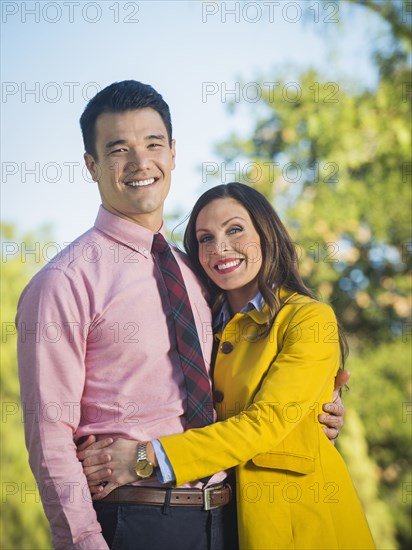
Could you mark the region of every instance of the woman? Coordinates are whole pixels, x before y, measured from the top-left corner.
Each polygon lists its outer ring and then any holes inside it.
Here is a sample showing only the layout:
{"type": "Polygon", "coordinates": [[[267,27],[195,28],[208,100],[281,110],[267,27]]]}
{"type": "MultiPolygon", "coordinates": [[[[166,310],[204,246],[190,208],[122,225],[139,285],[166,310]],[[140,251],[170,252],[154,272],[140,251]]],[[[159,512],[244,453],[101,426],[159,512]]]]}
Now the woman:
{"type": "MultiPolygon", "coordinates": [[[[287,549],[374,548],[374,544],[356,492],[341,456],[324,435],[317,418],[319,404],[331,399],[335,375],[339,368],[344,349],[334,314],[330,307],[317,301],[298,273],[295,249],[286,230],[268,201],[254,189],[237,182],[210,189],[196,202],[185,233],[185,247],[196,271],[210,290],[217,341],[214,374],[214,393],[219,422],[209,426],[166,437],[159,440],[171,464],[176,485],[208,476],[218,471],[236,466],[237,509],[240,549],[287,549]]],[[[108,466],[116,478],[128,483],[136,454],[130,464],[112,461],[108,466]]],[[[157,466],[153,445],[148,442],[147,451],[150,460],[157,466]]]]}

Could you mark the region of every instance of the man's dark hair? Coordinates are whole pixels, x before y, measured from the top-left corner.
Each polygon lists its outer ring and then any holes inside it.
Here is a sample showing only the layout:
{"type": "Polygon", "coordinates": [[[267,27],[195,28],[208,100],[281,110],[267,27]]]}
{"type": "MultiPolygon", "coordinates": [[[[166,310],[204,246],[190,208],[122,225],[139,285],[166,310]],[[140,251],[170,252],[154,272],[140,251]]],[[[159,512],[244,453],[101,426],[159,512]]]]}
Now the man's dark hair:
{"type": "Polygon", "coordinates": [[[171,117],[169,107],[162,97],[152,86],[133,80],[124,80],[126,81],[116,82],[108,86],[96,94],[88,103],[80,119],[80,124],[83,137],[85,151],[97,159],[97,154],[95,144],[95,135],[96,121],[99,115],[103,113],[118,113],[146,108],[151,108],[159,113],[165,125],[167,132],[170,147],[172,140],[172,128],[171,117]]]}

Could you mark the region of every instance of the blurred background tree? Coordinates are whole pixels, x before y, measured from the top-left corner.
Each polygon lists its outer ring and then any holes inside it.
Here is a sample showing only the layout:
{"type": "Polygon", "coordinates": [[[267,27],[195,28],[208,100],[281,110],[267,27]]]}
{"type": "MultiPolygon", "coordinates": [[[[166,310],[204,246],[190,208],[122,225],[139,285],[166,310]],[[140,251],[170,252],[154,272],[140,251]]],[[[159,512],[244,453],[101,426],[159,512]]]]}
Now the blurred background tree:
{"type": "MultiPolygon", "coordinates": [[[[411,294],[410,274],[412,245],[411,237],[412,173],[411,150],[411,114],[412,80],[410,62],[412,38],[410,25],[406,17],[411,2],[351,0],[354,9],[370,9],[386,20],[387,34],[385,48],[373,52],[379,80],[375,89],[364,89],[359,82],[329,82],[311,69],[302,72],[294,83],[277,78],[275,87],[271,74],[262,76],[258,83],[263,95],[259,104],[249,102],[252,131],[246,137],[235,134],[216,147],[224,161],[217,176],[223,184],[234,179],[224,173],[228,166],[240,165],[239,180],[263,192],[284,219],[297,244],[301,271],[309,285],[324,300],[332,304],[348,336],[351,352],[348,368],[353,371],[351,381],[352,391],[343,396],[349,411],[345,429],[337,443],[346,460],[362,499],[378,548],[410,548],[412,544],[410,513],[412,496],[411,439],[411,294]]],[[[245,105],[233,101],[228,107],[233,114],[245,105]]],[[[248,81],[244,80],[240,87],[247,91],[248,81]]]]}
{"type": "Polygon", "coordinates": [[[2,252],[1,267],[1,323],[2,331],[1,354],[1,380],[2,420],[0,437],[1,463],[2,512],[0,516],[0,549],[25,549],[42,550],[52,547],[47,523],[40,500],[40,496],[34,479],[28,464],[28,456],[25,445],[22,413],[18,380],[16,352],[17,338],[14,323],[18,300],[24,286],[45,261],[43,244],[50,241],[48,228],[39,231],[37,235],[19,235],[11,225],[1,225],[2,252]]]}
{"type": "MultiPolygon", "coordinates": [[[[374,57],[378,78],[376,89],[364,89],[360,82],[332,82],[309,69],[298,75],[299,88],[275,74],[261,77],[262,100],[249,105],[253,129],[248,137],[234,135],[216,148],[226,163],[240,162],[246,168],[239,179],[263,192],[272,202],[286,222],[299,248],[300,267],[308,283],[322,299],[332,304],[349,337],[351,352],[348,368],[352,371],[351,390],[343,395],[348,411],[345,428],[338,440],[339,448],[346,460],[365,507],[378,548],[407,550],[412,546],[410,511],[412,497],[411,460],[411,374],[410,267],[412,247],[410,229],[411,181],[410,133],[412,84],[410,61],[412,40],[408,16],[410,8],[408,0],[397,1],[347,0],[356,9],[372,10],[386,21],[387,35],[384,48],[376,51],[374,57]],[[262,83],[278,81],[279,85],[271,89],[262,83]]],[[[13,324],[18,298],[25,284],[48,258],[43,253],[43,243],[50,241],[48,228],[35,235],[18,235],[13,227],[2,226],[3,250],[9,254],[1,262],[2,335],[1,358],[2,417],[1,458],[2,503],[0,547],[6,549],[51,549],[49,533],[25,450],[15,355],[16,336],[13,324]],[[30,250],[38,250],[35,254],[22,255],[22,242],[30,250]]],[[[234,104],[229,107],[234,113],[245,105],[234,104]]]]}

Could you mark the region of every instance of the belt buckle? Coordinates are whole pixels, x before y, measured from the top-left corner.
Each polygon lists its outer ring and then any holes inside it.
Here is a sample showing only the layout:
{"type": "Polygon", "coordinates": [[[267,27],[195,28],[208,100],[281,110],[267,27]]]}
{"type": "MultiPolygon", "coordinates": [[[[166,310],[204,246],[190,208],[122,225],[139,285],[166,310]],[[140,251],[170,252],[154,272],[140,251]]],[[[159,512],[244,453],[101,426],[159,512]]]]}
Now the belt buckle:
{"type": "Polygon", "coordinates": [[[217,508],[221,505],[220,504],[212,505],[211,502],[211,494],[214,490],[223,488],[223,485],[219,485],[217,486],[213,486],[203,489],[204,497],[204,510],[207,511],[217,508]]]}

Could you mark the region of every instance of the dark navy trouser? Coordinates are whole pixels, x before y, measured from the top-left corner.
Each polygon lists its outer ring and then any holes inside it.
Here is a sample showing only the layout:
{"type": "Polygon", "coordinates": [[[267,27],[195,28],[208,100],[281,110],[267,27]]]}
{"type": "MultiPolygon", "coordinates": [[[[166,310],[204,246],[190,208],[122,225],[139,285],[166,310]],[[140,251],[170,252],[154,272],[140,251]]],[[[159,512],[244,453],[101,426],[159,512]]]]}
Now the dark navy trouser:
{"type": "Polygon", "coordinates": [[[143,505],[139,504],[93,503],[97,514],[97,518],[102,527],[103,535],[111,550],[238,550],[235,498],[232,502],[225,506],[208,511],[198,507],[143,505]]]}

